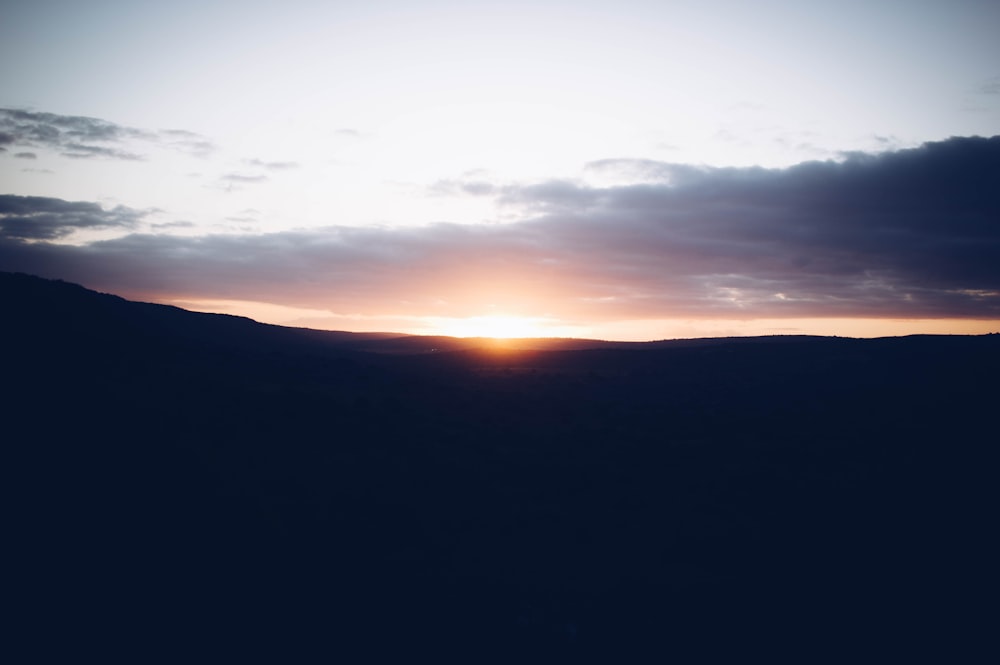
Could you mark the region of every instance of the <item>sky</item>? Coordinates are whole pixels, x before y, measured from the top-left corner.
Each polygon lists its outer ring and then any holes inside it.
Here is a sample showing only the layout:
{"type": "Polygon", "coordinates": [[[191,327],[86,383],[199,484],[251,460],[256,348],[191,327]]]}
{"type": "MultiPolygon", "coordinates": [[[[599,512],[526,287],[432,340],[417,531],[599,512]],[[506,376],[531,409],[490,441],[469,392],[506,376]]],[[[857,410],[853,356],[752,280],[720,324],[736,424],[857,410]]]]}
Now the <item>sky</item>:
{"type": "Polygon", "coordinates": [[[853,336],[1000,332],[1000,5],[992,0],[787,2],[688,1],[332,1],[176,0],[172,3],[7,1],[0,10],[0,269],[65,280],[137,300],[248,316],[264,322],[338,330],[505,336],[566,336],[626,340],[797,333],[853,336]]]}

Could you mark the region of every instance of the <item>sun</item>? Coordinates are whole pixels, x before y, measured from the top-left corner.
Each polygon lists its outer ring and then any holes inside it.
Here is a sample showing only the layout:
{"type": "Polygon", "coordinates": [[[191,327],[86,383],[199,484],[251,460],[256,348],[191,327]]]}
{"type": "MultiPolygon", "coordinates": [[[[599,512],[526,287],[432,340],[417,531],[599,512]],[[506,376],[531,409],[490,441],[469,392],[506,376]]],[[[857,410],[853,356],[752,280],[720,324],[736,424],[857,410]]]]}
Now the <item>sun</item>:
{"type": "Polygon", "coordinates": [[[502,315],[484,315],[443,321],[437,327],[439,334],[455,337],[478,337],[502,339],[541,337],[547,336],[543,321],[537,318],[502,315]]]}

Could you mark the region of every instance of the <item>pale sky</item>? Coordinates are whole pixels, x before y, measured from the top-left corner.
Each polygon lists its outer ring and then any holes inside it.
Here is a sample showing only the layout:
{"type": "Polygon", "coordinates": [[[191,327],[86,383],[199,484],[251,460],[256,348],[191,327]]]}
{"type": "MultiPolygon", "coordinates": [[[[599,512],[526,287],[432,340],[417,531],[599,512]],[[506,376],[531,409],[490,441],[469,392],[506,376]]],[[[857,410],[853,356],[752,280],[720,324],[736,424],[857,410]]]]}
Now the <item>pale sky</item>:
{"type": "Polygon", "coordinates": [[[513,2],[125,1],[63,2],[5,2],[0,24],[0,268],[60,278],[131,298],[241,314],[270,322],[336,329],[458,334],[561,335],[626,339],[799,332],[852,335],[1000,331],[1000,206],[991,191],[1000,191],[1000,118],[1000,4],[991,1],[903,2],[513,2]]]}

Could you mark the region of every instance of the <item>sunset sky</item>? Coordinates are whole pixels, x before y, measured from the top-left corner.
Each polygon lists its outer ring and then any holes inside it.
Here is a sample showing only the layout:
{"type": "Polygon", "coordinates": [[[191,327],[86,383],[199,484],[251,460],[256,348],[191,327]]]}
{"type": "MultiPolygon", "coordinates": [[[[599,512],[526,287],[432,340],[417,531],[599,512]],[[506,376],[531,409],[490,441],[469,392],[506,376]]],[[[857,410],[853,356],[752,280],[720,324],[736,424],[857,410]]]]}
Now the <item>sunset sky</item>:
{"type": "Polygon", "coordinates": [[[133,299],[243,315],[274,323],[341,330],[650,340],[675,337],[804,333],[857,336],[1000,331],[1000,5],[995,0],[786,2],[690,1],[465,1],[176,0],[172,2],[16,0],[0,8],[0,268],[70,281],[133,299]]]}

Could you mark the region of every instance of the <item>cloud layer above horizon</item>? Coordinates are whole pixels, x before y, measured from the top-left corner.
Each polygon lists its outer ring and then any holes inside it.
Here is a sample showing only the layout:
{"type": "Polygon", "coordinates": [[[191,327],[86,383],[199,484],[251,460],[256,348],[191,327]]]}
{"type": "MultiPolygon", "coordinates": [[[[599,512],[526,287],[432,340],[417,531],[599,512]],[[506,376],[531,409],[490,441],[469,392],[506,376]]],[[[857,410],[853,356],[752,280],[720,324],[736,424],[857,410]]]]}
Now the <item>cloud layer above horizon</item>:
{"type": "Polygon", "coordinates": [[[603,160],[586,165],[587,179],[497,183],[482,175],[434,184],[432,194],[489,199],[504,212],[503,222],[467,224],[446,223],[404,228],[338,226],[271,233],[181,236],[134,232],[135,227],[153,211],[44,197],[0,195],[0,269],[74,281],[89,287],[147,300],[208,299],[246,300],[328,311],[336,315],[473,316],[498,312],[578,323],[680,317],[1000,318],[1000,138],[967,137],[925,144],[918,148],[875,154],[851,153],[840,161],[807,162],[783,169],[700,167],[649,160],[603,160]],[[76,244],[57,243],[81,228],[118,229],[119,237],[76,244]]]}

